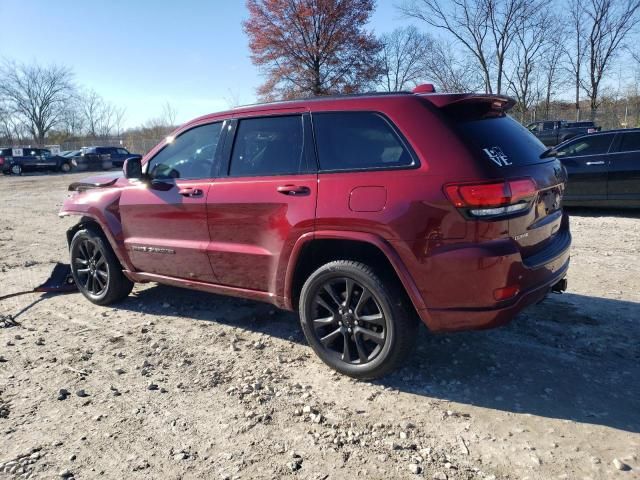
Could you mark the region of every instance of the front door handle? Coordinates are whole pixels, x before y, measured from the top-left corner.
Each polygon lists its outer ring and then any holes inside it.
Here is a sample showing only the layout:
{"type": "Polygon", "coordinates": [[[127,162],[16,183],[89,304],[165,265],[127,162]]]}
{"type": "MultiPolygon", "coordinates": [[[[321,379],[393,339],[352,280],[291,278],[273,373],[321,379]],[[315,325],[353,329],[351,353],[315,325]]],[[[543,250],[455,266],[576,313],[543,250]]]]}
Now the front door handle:
{"type": "Polygon", "coordinates": [[[178,193],[183,196],[188,197],[201,197],[203,194],[203,190],[198,188],[186,187],[179,189],[178,193]]]}
{"type": "Polygon", "coordinates": [[[606,163],[603,161],[593,161],[589,162],[586,162],[587,167],[588,166],[595,165],[603,165],[606,163]]]}
{"type": "Polygon", "coordinates": [[[310,188],[306,186],[292,185],[282,185],[277,187],[277,191],[282,194],[295,196],[298,195],[308,195],[310,192],[310,188]]]}

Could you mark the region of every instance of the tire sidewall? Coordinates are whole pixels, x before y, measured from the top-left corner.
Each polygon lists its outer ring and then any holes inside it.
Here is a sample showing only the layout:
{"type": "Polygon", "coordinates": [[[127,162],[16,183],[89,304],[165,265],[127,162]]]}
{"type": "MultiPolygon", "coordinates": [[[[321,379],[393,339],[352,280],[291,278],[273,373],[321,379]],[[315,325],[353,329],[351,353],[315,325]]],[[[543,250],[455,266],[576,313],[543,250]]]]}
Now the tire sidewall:
{"type": "Polygon", "coordinates": [[[303,287],[299,304],[299,312],[302,329],[309,344],[322,361],[336,370],[347,375],[365,378],[377,376],[376,372],[384,366],[389,359],[393,350],[396,338],[396,325],[394,321],[394,311],[388,291],[382,287],[382,281],[378,279],[374,280],[368,275],[356,267],[346,266],[331,266],[327,268],[322,267],[311,275],[303,287]],[[371,292],[387,320],[385,344],[374,360],[363,365],[351,364],[343,362],[327,351],[317,338],[313,327],[312,308],[312,302],[320,288],[328,279],[345,277],[354,280],[367,288],[371,292]]]}
{"type": "Polygon", "coordinates": [[[60,167],[60,170],[64,173],[69,173],[71,170],[71,165],[67,162],[63,162],[60,167]]]}
{"type": "Polygon", "coordinates": [[[88,299],[94,303],[101,303],[105,298],[113,288],[113,283],[114,279],[111,256],[102,238],[98,235],[88,230],[80,230],[73,238],[70,247],[70,253],[71,269],[74,280],[79,291],[88,299]],[[77,275],[75,263],[75,253],[78,251],[80,242],[88,240],[96,244],[104,257],[106,261],[107,271],[108,276],[106,288],[99,295],[95,295],[90,292],[85,290],[77,275]]]}
{"type": "Polygon", "coordinates": [[[15,164],[11,166],[10,170],[12,174],[17,175],[22,175],[22,168],[19,164],[15,164]]]}

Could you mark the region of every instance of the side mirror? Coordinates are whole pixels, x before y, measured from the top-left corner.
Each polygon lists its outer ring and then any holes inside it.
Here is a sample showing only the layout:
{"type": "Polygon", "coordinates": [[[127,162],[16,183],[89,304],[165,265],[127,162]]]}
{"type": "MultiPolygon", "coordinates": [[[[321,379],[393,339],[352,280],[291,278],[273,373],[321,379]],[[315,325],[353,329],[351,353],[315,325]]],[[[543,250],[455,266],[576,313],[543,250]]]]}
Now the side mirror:
{"type": "Polygon", "coordinates": [[[141,158],[129,158],[124,161],[123,168],[124,176],[129,179],[141,179],[143,176],[141,158]]]}

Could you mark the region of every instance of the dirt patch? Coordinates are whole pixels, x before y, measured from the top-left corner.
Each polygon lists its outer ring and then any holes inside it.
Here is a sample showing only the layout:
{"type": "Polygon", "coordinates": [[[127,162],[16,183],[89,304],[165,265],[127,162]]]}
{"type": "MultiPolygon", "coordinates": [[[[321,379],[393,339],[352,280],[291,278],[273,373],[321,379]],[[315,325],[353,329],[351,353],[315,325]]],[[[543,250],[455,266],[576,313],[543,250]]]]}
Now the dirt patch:
{"type": "MultiPolygon", "coordinates": [[[[634,213],[576,210],[571,220],[574,239],[568,294],[552,297],[522,313],[511,325],[492,331],[433,336],[424,331],[408,366],[379,382],[357,382],[334,373],[318,360],[305,343],[295,315],[264,304],[156,285],[138,286],[126,301],[114,308],[95,307],[78,294],[49,297],[35,294],[0,302],[1,321],[12,318],[0,331],[0,474],[0,478],[78,477],[179,478],[420,478],[477,479],[504,478],[638,478],[640,470],[640,266],[640,218],[634,213]]],[[[55,262],[67,258],[65,231],[74,220],[56,218],[68,184],[83,174],[0,178],[0,204],[4,205],[0,228],[0,284],[4,293],[32,288],[46,278],[55,262]]]]}

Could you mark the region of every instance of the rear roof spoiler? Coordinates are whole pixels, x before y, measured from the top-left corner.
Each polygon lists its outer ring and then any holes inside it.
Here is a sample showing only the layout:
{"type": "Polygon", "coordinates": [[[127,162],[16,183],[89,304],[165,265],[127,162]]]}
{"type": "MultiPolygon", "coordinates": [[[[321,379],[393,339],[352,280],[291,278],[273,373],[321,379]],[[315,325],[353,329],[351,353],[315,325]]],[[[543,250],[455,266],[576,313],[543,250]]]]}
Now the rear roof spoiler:
{"type": "Polygon", "coordinates": [[[431,94],[421,95],[419,96],[427,100],[435,106],[439,108],[455,107],[460,106],[476,104],[486,104],[493,110],[506,112],[514,106],[516,102],[513,98],[507,96],[491,94],[470,94],[464,93],[462,94],[431,94]]]}

